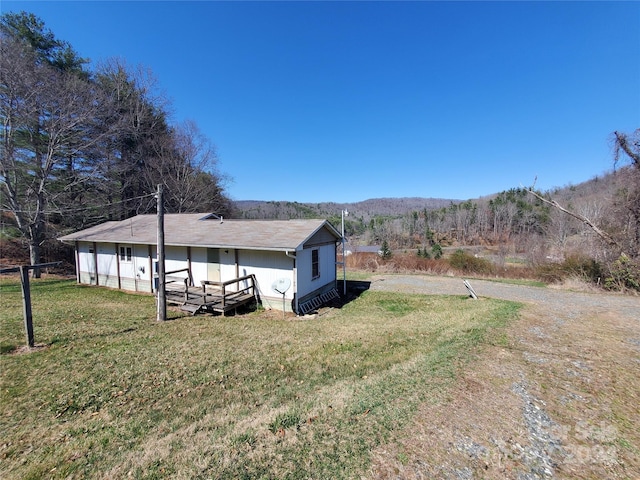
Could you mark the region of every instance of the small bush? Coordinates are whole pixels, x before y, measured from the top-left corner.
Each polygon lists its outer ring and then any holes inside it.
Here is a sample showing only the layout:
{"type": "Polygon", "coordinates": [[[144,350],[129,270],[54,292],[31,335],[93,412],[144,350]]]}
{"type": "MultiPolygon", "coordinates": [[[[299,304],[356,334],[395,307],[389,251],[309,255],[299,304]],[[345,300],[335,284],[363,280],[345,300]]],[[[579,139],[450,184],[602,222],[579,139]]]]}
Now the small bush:
{"type": "Polygon", "coordinates": [[[387,241],[385,240],[382,245],[380,254],[383,259],[386,260],[390,259],[392,255],[392,253],[389,246],[387,241]]]}
{"type": "Polygon", "coordinates": [[[603,271],[601,265],[594,259],[582,256],[570,256],[560,263],[549,263],[538,266],[536,270],[537,276],[542,280],[549,283],[558,283],[570,277],[576,277],[591,283],[598,283],[603,276],[603,271]]]}
{"type": "MultiPolygon", "coordinates": [[[[396,254],[390,259],[384,262],[384,271],[389,272],[422,272],[437,275],[445,275],[450,273],[451,268],[449,263],[443,260],[435,260],[430,258],[418,257],[412,254],[396,254]]],[[[365,265],[361,264],[368,270],[365,265]]]]}
{"type": "Polygon", "coordinates": [[[628,290],[640,291],[640,262],[636,261],[635,262],[623,253],[610,267],[604,283],[605,288],[612,290],[619,290],[623,291],[628,290]]]}
{"type": "Polygon", "coordinates": [[[568,273],[581,277],[592,282],[597,283],[602,276],[602,267],[597,261],[591,258],[577,256],[573,256],[567,258],[564,262],[564,266],[568,273]]]}
{"type": "Polygon", "coordinates": [[[457,250],[450,256],[448,260],[451,267],[462,272],[466,273],[489,274],[493,273],[494,268],[492,263],[485,259],[473,256],[460,249],[457,250]]]}

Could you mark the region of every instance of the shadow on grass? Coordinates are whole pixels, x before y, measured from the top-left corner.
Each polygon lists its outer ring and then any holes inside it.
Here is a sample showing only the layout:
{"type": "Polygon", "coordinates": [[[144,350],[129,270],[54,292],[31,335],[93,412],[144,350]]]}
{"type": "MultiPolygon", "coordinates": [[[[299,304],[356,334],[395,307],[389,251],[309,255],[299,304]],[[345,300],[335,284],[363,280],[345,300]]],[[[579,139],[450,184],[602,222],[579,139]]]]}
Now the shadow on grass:
{"type": "Polygon", "coordinates": [[[355,300],[362,295],[362,293],[368,290],[371,285],[371,281],[355,280],[346,280],[346,296],[344,293],[344,284],[342,281],[338,281],[338,290],[341,296],[329,305],[333,307],[340,308],[349,303],[355,300]]]}

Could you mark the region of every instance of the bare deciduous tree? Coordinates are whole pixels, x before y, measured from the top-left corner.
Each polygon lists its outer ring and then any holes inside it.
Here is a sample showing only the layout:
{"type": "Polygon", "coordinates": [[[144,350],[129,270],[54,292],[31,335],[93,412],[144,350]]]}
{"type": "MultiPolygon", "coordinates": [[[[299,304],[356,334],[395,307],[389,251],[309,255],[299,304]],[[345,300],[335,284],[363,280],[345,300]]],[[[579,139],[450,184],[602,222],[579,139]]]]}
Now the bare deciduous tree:
{"type": "Polygon", "coordinates": [[[166,142],[162,144],[157,144],[156,156],[146,166],[146,177],[151,186],[160,183],[164,184],[167,200],[167,210],[178,213],[208,211],[227,216],[230,208],[228,200],[222,193],[221,183],[222,179],[217,170],[217,156],[214,145],[200,131],[195,123],[191,121],[187,121],[173,128],[171,137],[165,138],[166,142]]]}
{"type": "Polygon", "coordinates": [[[633,257],[640,258],[640,129],[636,129],[632,134],[626,134],[619,132],[614,132],[614,162],[617,164],[622,161],[623,155],[630,160],[630,167],[624,172],[625,178],[623,187],[619,190],[618,195],[620,210],[624,212],[621,216],[623,232],[629,251],[633,257]]]}
{"type": "Polygon", "coordinates": [[[26,45],[2,34],[0,38],[0,115],[3,127],[2,155],[0,161],[0,181],[3,192],[3,207],[13,213],[18,228],[29,241],[31,264],[40,263],[40,247],[45,238],[45,214],[49,206],[55,202],[57,192],[54,186],[57,177],[66,169],[86,169],[91,167],[87,159],[87,152],[99,144],[104,135],[96,135],[95,126],[103,111],[109,108],[109,99],[98,89],[72,72],[61,71],[47,64],[36,61],[34,52],[26,45]]]}

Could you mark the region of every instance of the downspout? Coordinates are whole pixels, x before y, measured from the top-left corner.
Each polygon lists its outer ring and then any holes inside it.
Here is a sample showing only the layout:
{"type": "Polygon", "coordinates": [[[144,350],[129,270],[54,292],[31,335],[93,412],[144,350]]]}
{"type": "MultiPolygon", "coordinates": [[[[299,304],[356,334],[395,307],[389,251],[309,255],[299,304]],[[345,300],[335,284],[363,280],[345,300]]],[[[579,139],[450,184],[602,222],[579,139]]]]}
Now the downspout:
{"type": "MultiPolygon", "coordinates": [[[[115,243],[115,252],[116,264],[117,276],[118,288],[120,291],[121,287],[121,279],[120,262],[119,247],[119,243],[115,243]]],[[[136,292],[137,290],[137,280],[136,282],[136,292]]]]}
{"type": "Polygon", "coordinates": [[[93,246],[94,252],[93,254],[96,279],[96,286],[100,285],[99,281],[98,262],[98,257],[97,242],[93,242],[93,246]]]}
{"type": "Polygon", "coordinates": [[[191,249],[191,248],[192,247],[188,246],[187,247],[187,261],[188,275],[190,287],[194,285],[192,271],[191,249]]]}
{"type": "MultiPolygon", "coordinates": [[[[239,253],[239,250],[236,248],[234,251],[235,272],[235,277],[236,279],[240,277],[239,253]]],[[[240,291],[240,284],[236,282],[236,291],[240,291]]]]}
{"type": "Polygon", "coordinates": [[[152,245],[150,243],[148,246],[148,261],[150,284],[150,292],[152,293],[154,292],[153,263],[152,245]]]}
{"type": "Polygon", "coordinates": [[[292,254],[287,250],[285,250],[285,255],[288,257],[293,259],[293,283],[294,305],[296,315],[299,315],[298,295],[297,288],[297,282],[296,253],[292,254]]]}

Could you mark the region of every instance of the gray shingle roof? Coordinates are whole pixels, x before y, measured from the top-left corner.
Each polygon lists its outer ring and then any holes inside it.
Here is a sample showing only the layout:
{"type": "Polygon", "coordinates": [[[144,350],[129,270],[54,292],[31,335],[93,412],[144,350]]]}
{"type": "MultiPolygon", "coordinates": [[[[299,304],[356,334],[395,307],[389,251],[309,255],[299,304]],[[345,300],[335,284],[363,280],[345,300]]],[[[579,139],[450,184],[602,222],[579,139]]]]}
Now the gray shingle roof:
{"type": "MultiPolygon", "coordinates": [[[[232,248],[270,250],[296,250],[322,228],[326,228],[336,239],[340,238],[339,232],[326,220],[221,220],[204,213],[197,214],[165,214],[165,244],[171,246],[194,246],[214,248],[232,248]]],[[[65,242],[84,241],[114,243],[149,244],[153,245],[157,244],[157,215],[139,215],[126,220],[107,222],[78,232],[60,237],[59,240],[65,242]]]]}

